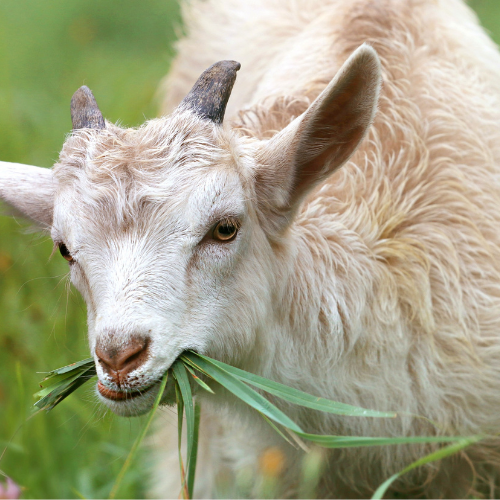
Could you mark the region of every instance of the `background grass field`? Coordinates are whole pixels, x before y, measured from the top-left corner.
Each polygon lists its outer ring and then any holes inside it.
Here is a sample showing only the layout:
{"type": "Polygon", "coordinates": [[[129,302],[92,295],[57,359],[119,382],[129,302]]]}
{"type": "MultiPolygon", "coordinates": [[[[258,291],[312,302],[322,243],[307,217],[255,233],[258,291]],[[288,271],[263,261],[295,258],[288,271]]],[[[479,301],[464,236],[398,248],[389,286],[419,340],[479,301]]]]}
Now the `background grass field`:
{"type": "MultiPolygon", "coordinates": [[[[98,405],[91,386],[71,397],[53,412],[35,416],[16,431],[29,415],[41,372],[88,356],[84,305],[80,297],[67,283],[67,264],[57,254],[51,260],[52,244],[47,238],[25,233],[19,221],[0,216],[0,456],[5,447],[5,454],[0,460],[0,468],[24,488],[24,498],[75,498],[80,494],[88,498],[106,497],[142,422],[142,419],[121,419],[108,414],[98,405]]],[[[106,118],[134,127],[156,114],[155,94],[159,81],[167,72],[173,52],[172,44],[181,28],[178,4],[172,0],[1,0],[0,5],[0,159],[50,167],[56,160],[65,136],[70,130],[69,102],[74,90],[86,83],[93,91],[106,118]]],[[[127,476],[119,495],[125,498],[144,497],[149,455],[143,451],[127,476]]],[[[500,43],[500,2],[496,0],[475,0],[472,4],[495,40],[500,43]]],[[[176,425],[166,410],[163,415],[166,424],[176,425]]]]}

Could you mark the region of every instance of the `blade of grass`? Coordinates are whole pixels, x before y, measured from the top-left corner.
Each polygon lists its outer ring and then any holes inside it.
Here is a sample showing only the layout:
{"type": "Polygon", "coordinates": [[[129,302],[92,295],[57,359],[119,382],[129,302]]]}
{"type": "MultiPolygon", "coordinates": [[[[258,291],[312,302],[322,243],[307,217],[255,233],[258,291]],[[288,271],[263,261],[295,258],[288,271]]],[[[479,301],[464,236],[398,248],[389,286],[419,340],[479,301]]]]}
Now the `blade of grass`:
{"type": "Polygon", "coordinates": [[[303,433],[296,433],[300,436],[326,448],[350,448],[355,447],[378,446],[412,444],[439,443],[455,443],[464,439],[469,439],[476,440],[477,436],[464,437],[442,436],[422,436],[400,437],[393,438],[389,437],[369,437],[347,436],[319,435],[303,433]]]}
{"type": "MultiPolygon", "coordinates": [[[[80,377],[79,372],[69,377],[65,377],[64,379],[55,380],[54,384],[51,384],[41,389],[41,390],[34,394],[35,397],[39,397],[43,399],[50,394],[59,394],[66,388],[71,385],[72,382],[76,380],[80,377]]],[[[37,405],[38,402],[34,404],[37,405]]]]}
{"type": "Polygon", "coordinates": [[[193,353],[187,353],[182,357],[194,367],[198,367],[236,396],[271,419],[296,433],[299,436],[326,448],[342,448],[404,444],[446,442],[456,442],[461,437],[439,436],[417,436],[393,438],[389,437],[370,437],[348,436],[320,435],[305,433],[293,421],[267,400],[244,384],[243,381],[209,358],[193,353]],[[266,403],[265,407],[266,411],[262,411],[255,403],[256,398],[260,404],[263,398],[266,403]]]}
{"type": "Polygon", "coordinates": [[[217,382],[244,402],[272,420],[300,434],[304,431],[292,420],[280,410],[260,394],[248,386],[238,378],[216,365],[208,362],[204,359],[200,357],[192,358],[188,358],[183,355],[181,359],[188,359],[191,365],[200,369],[206,373],[217,382]]]}
{"type": "Polygon", "coordinates": [[[215,394],[213,390],[202,380],[197,376],[192,368],[186,363],[184,363],[185,368],[187,369],[192,376],[195,381],[196,382],[204,389],[209,392],[213,394],[215,394]]]}
{"type": "Polygon", "coordinates": [[[181,481],[181,490],[182,498],[184,499],[188,498],[186,477],[185,472],[182,456],[182,451],[181,447],[182,441],[183,417],[184,413],[184,404],[182,396],[178,382],[175,379],[175,388],[177,408],[178,424],[178,452],[179,462],[181,481]]]}
{"type": "Polygon", "coordinates": [[[69,372],[63,375],[57,375],[43,380],[39,385],[43,388],[33,395],[36,397],[43,397],[51,392],[57,388],[64,385],[68,386],[72,381],[84,376],[87,380],[95,376],[95,370],[91,369],[81,370],[83,371],[78,370],[74,372],[69,372]]]}
{"type": "Polygon", "coordinates": [[[387,490],[394,481],[403,475],[412,470],[423,465],[448,457],[460,451],[483,438],[483,436],[476,436],[474,437],[461,439],[453,444],[431,453],[426,456],[419,459],[411,464],[401,471],[392,476],[379,486],[373,495],[371,499],[382,499],[387,490]]]}
{"type": "Polygon", "coordinates": [[[195,475],[196,471],[197,457],[198,448],[199,430],[200,417],[201,413],[201,408],[199,404],[195,402],[194,415],[194,423],[193,444],[193,448],[191,454],[189,458],[189,462],[187,475],[188,479],[188,491],[191,499],[193,498],[195,475]]]}
{"type": "Polygon", "coordinates": [[[44,378],[39,385],[43,388],[34,395],[40,398],[35,404],[35,408],[44,409],[48,411],[52,409],[83,384],[92,378],[96,375],[95,363],[91,357],[86,359],[52,371],[44,378]]]}
{"type": "Polygon", "coordinates": [[[261,415],[266,422],[276,431],[280,436],[292,446],[298,450],[298,446],[291,441],[279,428],[275,423],[270,420],[267,416],[261,413],[261,415]]]}
{"type": "Polygon", "coordinates": [[[190,490],[189,485],[193,485],[194,478],[191,479],[189,475],[191,461],[193,454],[195,431],[195,416],[193,398],[186,369],[181,361],[176,361],[172,368],[174,376],[175,377],[179,387],[184,405],[184,409],[186,417],[187,441],[187,452],[186,467],[188,474],[187,481],[189,498],[192,498],[192,487],[190,490]]]}
{"type": "Polygon", "coordinates": [[[300,438],[297,434],[286,428],[285,429],[288,434],[297,444],[304,452],[309,453],[311,450],[310,446],[309,446],[305,443],[303,439],[300,438]]]}
{"type": "Polygon", "coordinates": [[[329,400],[324,398],[314,396],[304,392],[253,374],[200,354],[192,352],[189,352],[182,355],[189,359],[195,361],[200,358],[225,370],[240,379],[271,394],[298,405],[321,411],[327,412],[339,415],[352,416],[358,416],[384,418],[393,418],[398,415],[394,412],[384,412],[367,409],[329,400]]]}
{"type": "Polygon", "coordinates": [[[122,467],[108,498],[110,499],[114,499],[119,489],[126,472],[131,464],[133,459],[149,428],[160,402],[168,380],[168,371],[164,376],[160,384],[152,409],[144,426],[141,432],[134,443],[122,467]]]}
{"type": "MultiPolygon", "coordinates": [[[[284,427],[291,435],[305,439],[327,448],[341,448],[419,443],[452,442],[453,444],[421,459],[387,480],[375,493],[382,495],[397,477],[418,466],[447,456],[480,439],[482,437],[418,436],[393,438],[387,437],[339,436],[318,435],[305,433],[301,428],[273,404],[246,384],[251,385],[290,402],[313,409],[341,415],[383,417],[395,417],[395,413],[373,411],[320,398],[252,374],[196,353],[185,353],[173,367],[178,408],[179,428],[179,456],[184,498],[191,498],[194,486],[194,475],[196,467],[199,420],[199,408],[194,407],[187,369],[199,385],[213,393],[210,387],[197,377],[193,369],[198,370],[217,382],[244,402],[258,411],[283,438],[287,439],[272,421],[284,427]],[[184,408],[186,413],[188,445],[188,454],[185,471],[181,451],[181,442],[184,408]]],[[[95,366],[92,358],[52,371],[42,382],[42,390],[37,394],[44,397],[34,404],[40,408],[51,409],[80,386],[95,375],[95,366]]],[[[163,380],[153,409],[144,428],[131,450],[110,494],[113,499],[140,443],[144,438],[160,400],[167,381],[167,374],[163,380]]]]}
{"type": "Polygon", "coordinates": [[[84,369],[95,368],[95,363],[93,358],[87,358],[82,360],[60,368],[48,372],[46,379],[53,375],[59,375],[76,370],[80,369],[84,369]]]}
{"type": "Polygon", "coordinates": [[[54,387],[51,391],[51,392],[34,404],[35,407],[49,411],[71,394],[82,385],[94,377],[94,374],[90,372],[89,374],[85,373],[76,375],[54,387]]]}

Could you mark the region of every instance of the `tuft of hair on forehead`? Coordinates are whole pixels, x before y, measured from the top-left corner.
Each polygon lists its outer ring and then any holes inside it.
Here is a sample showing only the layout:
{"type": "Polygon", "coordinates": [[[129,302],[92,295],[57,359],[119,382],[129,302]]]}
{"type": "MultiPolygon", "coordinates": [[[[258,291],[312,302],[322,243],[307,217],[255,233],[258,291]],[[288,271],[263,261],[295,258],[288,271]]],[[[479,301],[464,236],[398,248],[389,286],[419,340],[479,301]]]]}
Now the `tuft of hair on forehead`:
{"type": "Polygon", "coordinates": [[[122,128],[108,122],[106,128],[102,130],[83,129],[75,131],[68,137],[62,149],[58,163],[54,167],[54,172],[60,186],[64,187],[84,178],[87,184],[104,185],[118,182],[122,184],[155,182],[168,176],[174,169],[178,171],[182,169],[190,172],[194,169],[210,168],[214,166],[221,167],[230,163],[232,150],[231,141],[223,129],[206,120],[201,119],[189,111],[180,111],[170,116],[150,120],[137,128],[122,128]]]}
{"type": "Polygon", "coordinates": [[[180,110],[169,116],[151,120],[136,128],[122,128],[109,122],[103,130],[82,129],[75,131],[67,138],[58,162],[54,167],[54,174],[58,182],[59,190],[71,204],[89,223],[111,228],[127,226],[133,221],[146,220],[152,214],[182,203],[196,185],[211,185],[216,171],[222,172],[238,167],[238,153],[233,132],[225,130],[209,121],[201,119],[191,112],[180,110]]]}

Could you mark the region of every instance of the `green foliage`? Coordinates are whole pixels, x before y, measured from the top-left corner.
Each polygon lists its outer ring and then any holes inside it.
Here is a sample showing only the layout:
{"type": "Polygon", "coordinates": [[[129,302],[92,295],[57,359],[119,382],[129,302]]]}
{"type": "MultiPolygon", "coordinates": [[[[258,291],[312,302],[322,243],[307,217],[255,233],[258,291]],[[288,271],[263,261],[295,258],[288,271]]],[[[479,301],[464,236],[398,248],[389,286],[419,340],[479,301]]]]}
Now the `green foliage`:
{"type": "Polygon", "coordinates": [[[96,371],[93,358],[86,359],[58,369],[51,371],[39,385],[43,388],[34,395],[40,398],[35,404],[36,408],[49,410],[53,408],[78,388],[96,375],[96,371]]]}
{"type": "MultiPolygon", "coordinates": [[[[195,403],[191,389],[188,373],[199,383],[195,370],[218,384],[261,414],[264,418],[284,439],[288,440],[278,426],[282,427],[302,438],[325,448],[346,448],[368,446],[383,446],[400,444],[452,442],[452,445],[434,452],[416,461],[384,482],[376,491],[373,498],[382,498],[389,486],[399,477],[415,468],[449,456],[480,440],[484,436],[460,437],[432,436],[386,437],[334,436],[308,434],[273,404],[248,385],[253,385],[282,399],[315,410],[324,411],[351,417],[396,418],[395,412],[382,413],[347,405],[314,396],[231,366],[195,352],[184,352],[165,375],[161,383],[151,412],[146,423],[134,444],[122,468],[109,497],[115,498],[125,475],[146,434],[163,395],[170,371],[175,380],[178,420],[178,449],[183,498],[192,498],[197,458],[200,407],[195,403]],[[186,418],[187,436],[187,451],[186,468],[184,468],[181,448],[184,413],[186,418]]],[[[35,395],[43,397],[34,405],[41,409],[51,410],[70,394],[96,374],[93,358],[89,358],[50,372],[42,382],[46,386],[35,395]]],[[[304,467],[303,488],[309,492],[319,478],[309,463],[309,471],[304,467]]],[[[277,485],[271,477],[263,485],[267,498],[277,485]]],[[[213,390],[205,383],[200,386],[213,395],[213,390]]],[[[316,465],[318,472],[320,465],[319,461],[316,465]]]]}
{"type": "Polygon", "coordinates": [[[193,363],[193,366],[200,368],[200,357],[203,366],[207,366],[205,362],[209,363],[209,368],[213,370],[210,365],[214,365],[223,372],[227,372],[238,379],[292,403],[312,409],[339,415],[374,417],[379,418],[396,417],[396,412],[383,412],[371,410],[328,400],[320,397],[310,395],[304,392],[270,380],[245,371],[216,360],[192,353],[188,353],[183,357],[189,362],[193,363]]]}
{"type": "Polygon", "coordinates": [[[496,44],[500,44],[500,3],[496,0],[469,0],[468,3],[471,8],[475,10],[483,26],[496,44]]]}
{"type": "Polygon", "coordinates": [[[380,485],[371,498],[375,500],[382,499],[387,490],[394,481],[408,472],[418,467],[449,457],[461,451],[465,448],[479,441],[483,437],[479,436],[476,436],[468,438],[463,438],[448,446],[431,453],[417,460],[399,472],[390,477],[381,485],[380,485]]]}

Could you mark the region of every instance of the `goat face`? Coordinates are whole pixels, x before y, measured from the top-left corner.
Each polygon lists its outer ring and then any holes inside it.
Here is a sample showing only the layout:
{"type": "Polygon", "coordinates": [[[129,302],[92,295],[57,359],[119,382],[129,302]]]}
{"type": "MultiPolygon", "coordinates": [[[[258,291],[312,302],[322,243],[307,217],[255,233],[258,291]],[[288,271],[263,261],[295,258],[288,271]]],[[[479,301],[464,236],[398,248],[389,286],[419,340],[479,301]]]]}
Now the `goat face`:
{"type": "Polygon", "coordinates": [[[253,342],[254,327],[269,300],[262,300],[269,289],[265,240],[250,201],[251,155],[218,126],[185,111],[146,124],[138,130],[123,130],[110,125],[104,130],[81,130],[68,139],[54,171],[58,186],[54,207],[52,237],[70,262],[71,280],[84,297],[88,307],[89,342],[98,368],[100,398],[120,414],[139,413],[149,408],[155,395],[154,386],[183,350],[190,349],[234,360],[241,350],[253,342]]]}
{"type": "MultiPolygon", "coordinates": [[[[231,62],[218,63],[204,73],[178,109],[170,116],[148,122],[139,129],[124,129],[105,123],[92,95],[85,87],[76,92],[72,102],[73,133],[67,140],[52,173],[18,170],[24,182],[32,176],[33,188],[44,184],[48,194],[39,199],[18,189],[0,187],[0,196],[31,219],[50,227],[52,238],[70,264],[72,282],[85,298],[88,308],[89,343],[99,372],[98,395],[110,408],[122,415],[140,414],[150,409],[163,374],[184,350],[191,349],[240,365],[269,360],[276,346],[274,337],[257,333],[279,330],[279,313],[274,321],[273,303],[284,280],[283,254],[294,252],[288,236],[290,223],[306,193],[346,162],[364,136],[374,116],[380,83],[379,61],[374,51],[365,45],[356,51],[310,108],[269,141],[248,140],[221,126],[225,107],[239,64],[231,62]]],[[[2,178],[15,179],[17,173],[11,170],[2,178]]]]}

